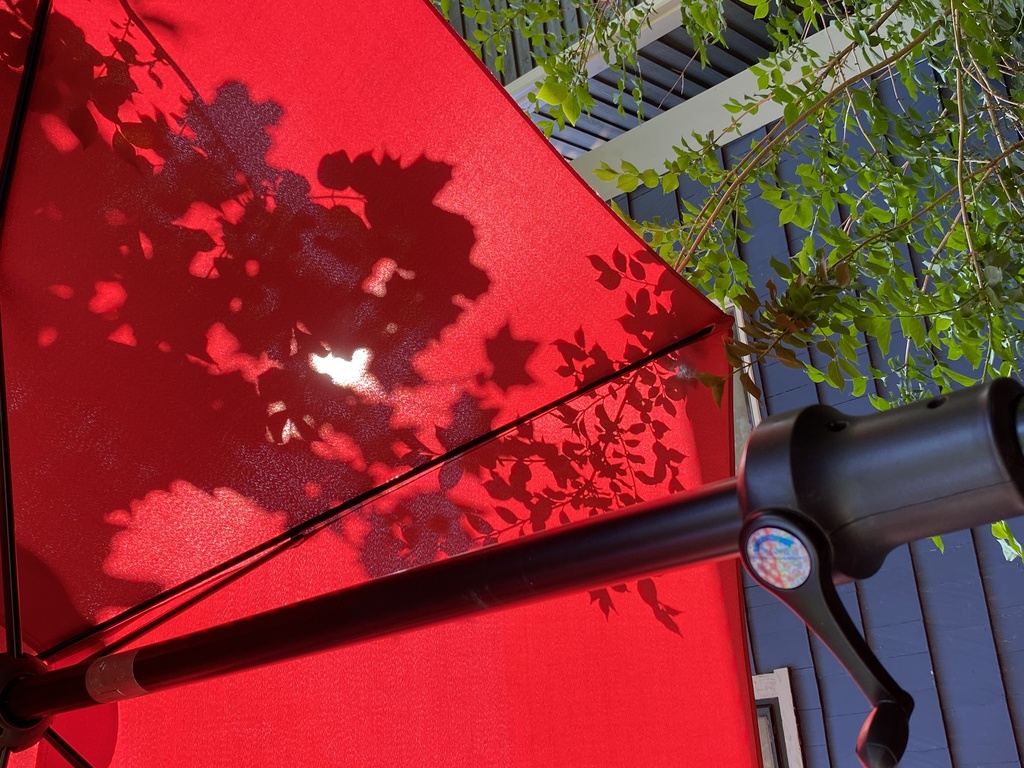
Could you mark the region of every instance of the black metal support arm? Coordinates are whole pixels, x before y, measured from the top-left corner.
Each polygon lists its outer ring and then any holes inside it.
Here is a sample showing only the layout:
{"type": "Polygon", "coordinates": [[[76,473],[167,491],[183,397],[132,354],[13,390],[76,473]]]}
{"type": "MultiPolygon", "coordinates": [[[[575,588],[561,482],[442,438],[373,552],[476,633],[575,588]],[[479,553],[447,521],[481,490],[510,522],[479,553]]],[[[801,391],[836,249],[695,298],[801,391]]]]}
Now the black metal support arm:
{"type": "Polygon", "coordinates": [[[687,565],[735,555],[741,522],[733,479],[689,494],[502,544],[396,574],[203,631],[81,664],[12,681],[2,695],[7,720],[26,723],[62,712],[136,696],[339,647],[484,611],[512,606],[538,598],[614,582],[687,565]]]}
{"type": "Polygon", "coordinates": [[[869,768],[893,768],[905,750],[913,701],[890,676],[858,632],[835,592],[834,582],[871,576],[894,547],[925,537],[1024,514],[1024,456],[1022,452],[1024,387],[1004,379],[969,390],[868,417],[849,417],[821,405],[765,421],[748,443],[739,479],[446,560],[192,634],[52,671],[35,658],[0,659],[0,748],[21,749],[42,737],[50,715],[120,700],[535,599],[740,554],[751,574],[802,618],[842,662],[874,707],[856,747],[862,763],[869,768]]]}
{"type": "Polygon", "coordinates": [[[913,699],[894,681],[860,635],[836,593],[834,583],[873,576],[894,547],[920,539],[1024,514],[1024,456],[1021,449],[1023,387],[1005,379],[890,411],[863,417],[848,417],[828,406],[816,406],[770,419],[760,426],[748,442],[740,473],[740,503],[746,519],[742,536],[742,556],[750,574],[803,619],[840,661],[874,707],[857,743],[857,755],[867,768],[896,767],[907,745],[913,699]]]}

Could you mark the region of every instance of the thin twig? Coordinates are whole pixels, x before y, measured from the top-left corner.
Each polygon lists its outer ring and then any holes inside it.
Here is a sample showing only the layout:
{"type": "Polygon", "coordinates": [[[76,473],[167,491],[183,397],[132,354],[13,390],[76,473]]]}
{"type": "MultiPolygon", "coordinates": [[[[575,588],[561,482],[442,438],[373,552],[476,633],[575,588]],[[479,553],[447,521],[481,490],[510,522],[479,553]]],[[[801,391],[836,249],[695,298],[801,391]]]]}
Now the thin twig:
{"type": "Polygon", "coordinates": [[[964,107],[964,95],[962,77],[963,61],[960,44],[960,36],[959,13],[951,0],[951,21],[954,33],[954,43],[959,65],[956,69],[956,95],[958,118],[958,142],[956,171],[957,191],[959,199],[963,225],[969,256],[972,261],[979,287],[983,288],[985,284],[983,278],[971,228],[970,215],[966,207],[968,202],[964,187],[964,160],[967,128],[964,107]]]}

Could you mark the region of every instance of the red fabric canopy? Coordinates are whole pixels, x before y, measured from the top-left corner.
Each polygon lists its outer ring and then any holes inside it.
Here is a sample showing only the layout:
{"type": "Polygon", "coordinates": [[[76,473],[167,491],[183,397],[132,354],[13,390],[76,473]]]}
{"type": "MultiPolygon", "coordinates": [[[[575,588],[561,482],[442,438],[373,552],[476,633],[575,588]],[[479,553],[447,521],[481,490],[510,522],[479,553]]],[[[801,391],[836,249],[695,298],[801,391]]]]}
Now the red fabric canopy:
{"type": "MultiPolygon", "coordinates": [[[[221,564],[267,551],[296,527],[323,521],[317,533],[150,634],[146,642],[724,477],[732,470],[729,397],[717,405],[710,385],[727,371],[722,354],[723,315],[667,268],[580,182],[427,3],[410,0],[360,7],[313,1],[294,9],[229,0],[203,4],[99,1],[54,4],[6,216],[0,297],[26,642],[38,652],[86,632],[85,642],[52,658],[60,665],[156,614],[228,573],[221,564]]],[[[757,764],[736,565],[731,561],[400,636],[306,660],[58,718],[54,727],[95,765],[656,766],[757,764]]],[[[0,98],[12,103],[33,6],[18,2],[0,10],[6,48],[0,98]]],[[[47,745],[16,756],[13,765],[60,765],[64,762],[47,745]]]]}

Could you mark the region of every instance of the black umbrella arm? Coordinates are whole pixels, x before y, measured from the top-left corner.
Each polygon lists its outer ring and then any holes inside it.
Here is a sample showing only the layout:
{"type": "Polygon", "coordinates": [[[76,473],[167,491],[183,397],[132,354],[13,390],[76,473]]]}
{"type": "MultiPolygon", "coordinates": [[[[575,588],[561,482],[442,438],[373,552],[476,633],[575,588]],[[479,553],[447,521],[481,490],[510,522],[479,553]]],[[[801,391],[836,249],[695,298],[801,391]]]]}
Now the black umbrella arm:
{"type": "Polygon", "coordinates": [[[768,419],[750,437],[738,477],[701,489],[410,570],[203,631],[56,670],[28,657],[8,656],[0,666],[0,746],[19,750],[37,741],[53,714],[142,695],[328,650],[473,614],[697,563],[740,555],[752,576],[796,612],[835,654],[874,706],[856,746],[861,762],[870,768],[895,767],[905,750],[913,701],[888,674],[841,605],[834,583],[873,576],[892,548],[919,539],[1024,514],[1024,456],[1022,452],[1024,387],[1005,379],[871,416],[851,417],[822,405],[768,419]]]}

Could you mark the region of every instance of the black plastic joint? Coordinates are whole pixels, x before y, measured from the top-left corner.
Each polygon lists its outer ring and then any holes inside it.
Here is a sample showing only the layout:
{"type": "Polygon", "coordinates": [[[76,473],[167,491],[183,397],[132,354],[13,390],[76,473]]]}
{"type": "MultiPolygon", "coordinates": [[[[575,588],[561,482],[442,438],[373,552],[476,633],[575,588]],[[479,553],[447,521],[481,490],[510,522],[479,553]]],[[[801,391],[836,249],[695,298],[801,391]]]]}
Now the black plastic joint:
{"type": "Polygon", "coordinates": [[[48,669],[46,664],[34,657],[24,655],[16,657],[9,653],[2,653],[0,657],[0,749],[9,749],[13,751],[21,751],[34,745],[43,738],[44,734],[51,724],[52,718],[46,717],[26,722],[16,721],[4,715],[3,701],[8,688],[14,681],[40,674],[48,669]]]}

